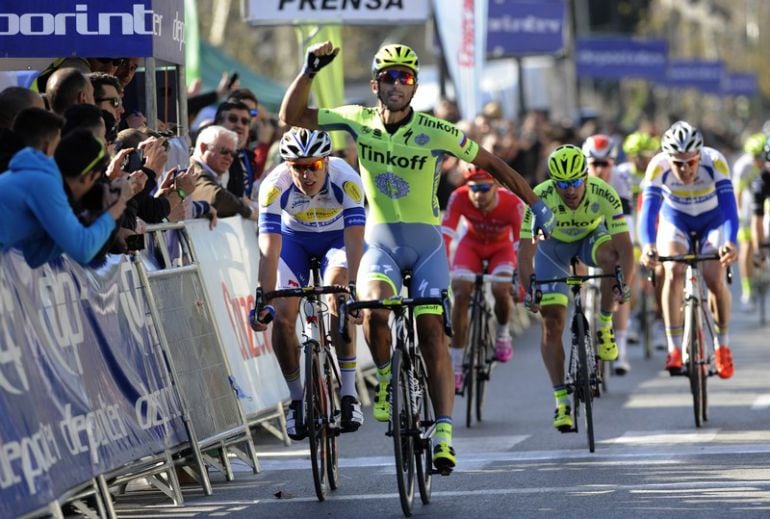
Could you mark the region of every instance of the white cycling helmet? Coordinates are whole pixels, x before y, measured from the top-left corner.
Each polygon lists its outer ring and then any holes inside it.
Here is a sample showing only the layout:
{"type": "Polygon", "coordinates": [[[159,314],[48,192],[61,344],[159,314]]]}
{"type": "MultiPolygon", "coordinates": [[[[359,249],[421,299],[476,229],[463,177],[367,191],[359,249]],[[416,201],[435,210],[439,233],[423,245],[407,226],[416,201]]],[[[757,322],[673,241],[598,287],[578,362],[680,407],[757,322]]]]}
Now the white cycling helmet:
{"type": "Polygon", "coordinates": [[[662,150],[670,155],[693,152],[699,153],[703,146],[703,139],[700,131],[685,121],[676,121],[664,134],[661,143],[662,150]]]}
{"type": "Polygon", "coordinates": [[[582,147],[583,153],[587,159],[608,160],[616,161],[617,156],[617,148],[614,141],[610,136],[602,134],[596,134],[587,138],[582,147]]]}
{"type": "Polygon", "coordinates": [[[330,137],[326,132],[318,130],[310,130],[303,128],[293,127],[282,136],[280,143],[280,155],[282,159],[291,161],[305,158],[320,157],[326,157],[330,155],[332,150],[330,137]]]}

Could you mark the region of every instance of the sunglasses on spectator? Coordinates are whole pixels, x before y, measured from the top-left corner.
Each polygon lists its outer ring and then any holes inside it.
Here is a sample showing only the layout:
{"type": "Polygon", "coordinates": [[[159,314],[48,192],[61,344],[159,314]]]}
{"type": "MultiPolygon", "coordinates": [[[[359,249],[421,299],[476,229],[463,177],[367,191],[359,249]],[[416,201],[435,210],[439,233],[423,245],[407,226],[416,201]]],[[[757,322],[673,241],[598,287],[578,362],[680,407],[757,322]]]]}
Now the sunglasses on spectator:
{"type": "Polygon", "coordinates": [[[98,61],[102,63],[110,63],[114,66],[119,66],[123,64],[124,60],[125,59],[119,58],[94,58],[98,61]]]}
{"type": "Polygon", "coordinates": [[[243,125],[248,126],[250,123],[250,119],[245,117],[240,117],[234,114],[231,113],[227,115],[227,121],[234,124],[239,122],[243,125]]]}
{"type": "Polygon", "coordinates": [[[492,188],[492,184],[490,183],[481,183],[479,184],[468,184],[468,187],[470,191],[475,193],[480,192],[484,193],[488,192],[492,188]]]}
{"type": "Polygon", "coordinates": [[[610,162],[605,160],[594,160],[588,163],[591,165],[595,167],[608,167],[610,166],[610,162]]]}
{"type": "Polygon", "coordinates": [[[122,104],[122,100],[118,97],[104,97],[100,98],[97,98],[96,101],[98,103],[105,101],[109,101],[112,107],[117,108],[121,106],[122,104]]]}
{"type": "Polygon", "coordinates": [[[416,76],[412,72],[390,69],[381,72],[377,74],[377,80],[386,84],[394,84],[398,83],[402,85],[414,85],[416,82],[416,76]]]}
{"type": "Polygon", "coordinates": [[[220,147],[215,149],[216,152],[222,155],[229,156],[235,159],[238,155],[237,151],[224,147],[220,147]]]}
{"type": "Polygon", "coordinates": [[[306,171],[315,172],[319,171],[323,168],[324,164],[324,159],[319,159],[315,161],[307,164],[289,163],[289,166],[295,171],[299,173],[306,171]]]}
{"type": "Polygon", "coordinates": [[[671,159],[672,164],[678,167],[683,167],[686,165],[691,167],[695,166],[699,159],[699,157],[693,157],[693,158],[686,160],[677,160],[671,159]]]}
{"type": "Polygon", "coordinates": [[[585,177],[581,177],[570,181],[555,181],[556,186],[560,189],[567,189],[571,187],[577,188],[584,184],[585,177]]]}

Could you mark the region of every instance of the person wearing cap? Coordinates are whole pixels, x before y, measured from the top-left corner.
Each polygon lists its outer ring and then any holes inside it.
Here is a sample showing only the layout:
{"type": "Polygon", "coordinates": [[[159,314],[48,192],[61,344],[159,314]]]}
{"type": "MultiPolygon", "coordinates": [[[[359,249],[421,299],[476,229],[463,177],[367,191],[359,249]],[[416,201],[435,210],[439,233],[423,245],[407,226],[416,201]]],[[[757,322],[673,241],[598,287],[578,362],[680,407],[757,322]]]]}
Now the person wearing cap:
{"type": "MultiPolygon", "coordinates": [[[[378,300],[399,294],[403,285],[402,271],[411,270],[414,295],[439,297],[449,286],[449,269],[440,228],[440,208],[437,195],[440,173],[439,163],[445,155],[453,155],[486,170],[534,209],[533,227],[547,237],[553,229],[554,217],[550,210],[535,194],[525,179],[498,157],[481,147],[451,123],[414,110],[411,104],[418,87],[419,59],[413,49],[400,43],[385,45],[376,52],[372,62],[370,87],[377,100],[376,107],[353,105],[320,109],[307,106],[313,78],[340,53],[329,40],[312,46],[308,49],[305,67],[292,83],[283,98],[279,115],[286,124],[312,129],[347,131],[356,137],[360,170],[370,211],[367,222],[367,249],[362,260],[357,283],[361,300],[378,300]]],[[[441,305],[425,305],[415,309],[417,335],[426,362],[436,423],[433,445],[433,465],[443,475],[449,475],[457,461],[452,439],[453,433],[454,382],[441,305]]],[[[366,310],[364,314],[364,332],[377,369],[378,386],[373,407],[374,419],[383,422],[390,421],[391,343],[390,312],[386,310],[366,310]]]]}
{"type": "Polygon", "coordinates": [[[119,197],[109,208],[88,226],[81,225],[70,204],[70,199],[78,201],[90,190],[107,167],[109,159],[104,145],[87,130],[75,130],[59,142],[59,130],[64,122],[58,117],[51,121],[51,137],[42,142],[40,147],[26,147],[16,154],[11,161],[9,171],[0,176],[0,243],[2,250],[14,248],[20,250],[30,267],[36,268],[66,253],[79,263],[85,265],[93,259],[109,238],[134,191],[133,183],[129,180],[122,184],[119,197]]]}
{"type": "MultiPolygon", "coordinates": [[[[486,273],[511,279],[516,268],[516,252],[524,205],[518,197],[506,189],[501,187],[489,173],[473,166],[467,166],[463,173],[466,184],[454,190],[450,196],[447,208],[441,223],[447,253],[450,257],[450,247],[453,240],[457,243],[451,267],[451,274],[479,274],[486,273]],[[460,237],[456,233],[461,216],[466,220],[467,232],[460,237]]],[[[456,394],[462,394],[465,383],[463,369],[464,354],[468,338],[468,306],[474,287],[473,281],[456,278],[452,280],[453,305],[452,310],[452,327],[454,332],[450,352],[454,373],[456,394]]],[[[503,283],[492,283],[491,288],[495,302],[494,307],[496,321],[495,359],[500,362],[508,362],[514,353],[509,328],[509,321],[513,305],[511,294],[511,282],[503,283]]]]}

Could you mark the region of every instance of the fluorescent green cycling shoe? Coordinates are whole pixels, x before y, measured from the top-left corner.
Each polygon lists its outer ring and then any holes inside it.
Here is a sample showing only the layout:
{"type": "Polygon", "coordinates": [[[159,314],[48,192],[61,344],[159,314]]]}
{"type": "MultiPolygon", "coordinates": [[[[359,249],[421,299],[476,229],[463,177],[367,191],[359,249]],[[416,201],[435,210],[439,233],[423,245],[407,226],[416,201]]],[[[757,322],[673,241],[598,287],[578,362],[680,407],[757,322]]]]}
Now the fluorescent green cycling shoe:
{"type": "Polygon", "coordinates": [[[615,340],[614,331],[611,326],[605,326],[597,329],[597,353],[599,358],[603,361],[615,361],[618,357],[618,348],[615,340]]]}
{"type": "Polygon", "coordinates": [[[567,404],[559,404],[556,409],[553,424],[553,426],[562,432],[572,432],[574,429],[574,424],[571,412],[571,407],[567,404]]]}
{"type": "Polygon", "coordinates": [[[434,445],[433,452],[433,463],[436,471],[445,476],[449,475],[456,465],[456,455],[454,449],[447,440],[440,440],[434,445]]]}
{"type": "Polygon", "coordinates": [[[390,383],[379,382],[375,392],[373,408],[373,415],[376,420],[382,422],[389,422],[391,413],[390,394],[390,383]]]}

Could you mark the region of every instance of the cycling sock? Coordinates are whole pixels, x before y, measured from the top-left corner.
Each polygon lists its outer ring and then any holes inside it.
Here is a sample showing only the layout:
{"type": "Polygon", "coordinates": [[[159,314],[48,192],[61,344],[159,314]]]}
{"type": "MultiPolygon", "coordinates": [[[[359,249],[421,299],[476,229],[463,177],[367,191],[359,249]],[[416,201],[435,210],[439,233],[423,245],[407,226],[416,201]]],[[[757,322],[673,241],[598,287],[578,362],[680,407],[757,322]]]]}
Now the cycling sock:
{"type": "Polygon", "coordinates": [[[450,354],[452,362],[453,370],[456,372],[461,371],[463,365],[464,355],[464,348],[460,348],[450,347],[450,354]]]}
{"type": "Polygon", "coordinates": [[[666,326],[665,331],[667,342],[669,352],[681,347],[684,325],[681,325],[672,327],[666,326]]]}
{"type": "Polygon", "coordinates": [[[612,326],[612,313],[608,312],[600,311],[599,317],[597,323],[597,328],[603,328],[612,326]]]}
{"type": "Polygon", "coordinates": [[[569,401],[567,389],[564,385],[553,386],[554,391],[554,395],[556,402],[557,407],[560,405],[569,405],[569,401]]]}
{"type": "Polygon", "coordinates": [[[498,339],[508,337],[510,336],[510,332],[509,325],[507,322],[503,324],[496,322],[496,338],[498,339]]]}
{"type": "Polygon", "coordinates": [[[283,375],[286,381],[290,392],[290,396],[291,400],[303,400],[303,389],[302,382],[300,378],[300,370],[298,367],[294,372],[283,375]]]}
{"type": "Polygon", "coordinates": [[[741,283],[742,291],[742,296],[745,298],[750,298],[752,294],[751,285],[751,280],[747,278],[746,279],[742,279],[741,283]]]}
{"type": "Polygon", "coordinates": [[[619,357],[621,359],[625,359],[626,355],[627,339],[628,332],[627,328],[622,330],[615,330],[615,336],[617,347],[618,345],[619,357]]]}
{"type": "Polygon", "coordinates": [[[355,382],[356,382],[356,358],[355,356],[351,358],[344,358],[338,357],[341,381],[340,394],[341,397],[348,396],[356,396],[357,394],[355,382]]]}
{"type": "Polygon", "coordinates": [[[728,332],[728,327],[722,327],[715,323],[715,330],[717,334],[717,341],[719,346],[727,345],[729,344],[728,339],[729,341],[728,332]]]}
{"type": "Polygon", "coordinates": [[[385,364],[381,366],[377,366],[377,378],[378,382],[389,382],[391,378],[391,364],[389,359],[385,364]]]}
{"type": "Polygon", "coordinates": [[[438,416],[436,419],[436,426],[434,436],[435,441],[438,442],[443,440],[449,442],[451,445],[452,439],[452,434],[453,424],[451,416],[438,416]]]}

